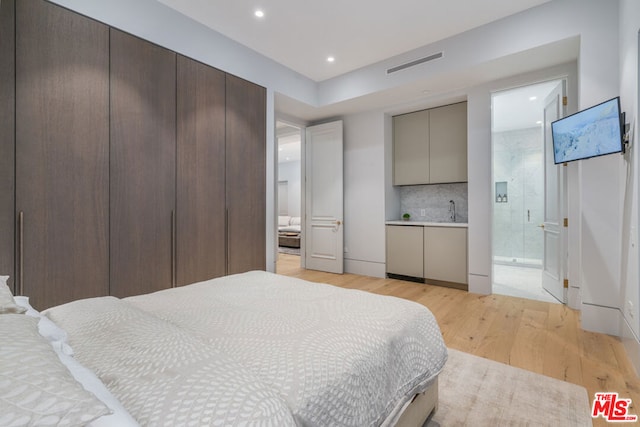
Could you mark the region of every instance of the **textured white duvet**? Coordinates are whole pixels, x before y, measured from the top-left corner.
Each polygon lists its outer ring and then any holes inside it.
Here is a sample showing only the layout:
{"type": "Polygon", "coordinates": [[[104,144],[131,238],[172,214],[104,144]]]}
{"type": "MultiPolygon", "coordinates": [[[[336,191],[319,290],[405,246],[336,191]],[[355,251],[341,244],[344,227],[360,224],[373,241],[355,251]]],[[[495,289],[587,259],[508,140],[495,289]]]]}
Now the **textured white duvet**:
{"type": "MultiPolygon", "coordinates": [[[[442,369],[446,361],[447,353],[438,325],[429,310],[419,304],[396,298],[308,282],[264,272],[249,272],[174,289],[128,298],[123,300],[205,340],[213,347],[237,363],[231,366],[241,365],[245,371],[284,399],[298,425],[327,426],[378,426],[392,420],[407,401],[427,387],[442,369]]],[[[180,353],[200,352],[195,346],[180,353]]]]}
{"type": "Polygon", "coordinates": [[[249,371],[199,337],[113,297],[104,297],[77,301],[47,310],[46,315],[67,331],[76,357],[84,366],[90,367],[137,421],[144,426],[290,426],[294,424],[290,411],[283,399],[273,390],[266,386],[249,371]]]}

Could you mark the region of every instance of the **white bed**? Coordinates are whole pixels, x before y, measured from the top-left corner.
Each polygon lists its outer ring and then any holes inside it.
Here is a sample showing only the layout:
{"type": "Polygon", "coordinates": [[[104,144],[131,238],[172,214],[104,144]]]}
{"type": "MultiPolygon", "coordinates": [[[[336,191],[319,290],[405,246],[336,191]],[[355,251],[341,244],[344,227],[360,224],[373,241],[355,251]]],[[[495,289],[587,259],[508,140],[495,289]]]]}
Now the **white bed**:
{"type": "Polygon", "coordinates": [[[263,272],[250,272],[121,300],[111,296],[77,301],[46,310],[43,314],[65,330],[77,361],[90,368],[140,425],[249,425],[370,426],[408,424],[420,425],[435,406],[437,399],[437,377],[446,362],[447,352],[435,319],[425,307],[406,300],[310,282],[263,272]]]}

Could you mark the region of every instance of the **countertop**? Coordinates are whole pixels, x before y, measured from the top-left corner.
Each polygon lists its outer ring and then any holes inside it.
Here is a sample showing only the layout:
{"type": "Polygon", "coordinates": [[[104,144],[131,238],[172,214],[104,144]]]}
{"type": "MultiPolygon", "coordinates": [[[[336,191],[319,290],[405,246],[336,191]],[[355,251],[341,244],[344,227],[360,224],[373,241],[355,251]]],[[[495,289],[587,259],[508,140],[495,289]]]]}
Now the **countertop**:
{"type": "Polygon", "coordinates": [[[411,220],[407,221],[403,220],[398,220],[394,221],[386,221],[385,224],[388,225],[416,226],[428,226],[445,227],[449,227],[468,228],[468,223],[448,222],[431,222],[411,220]]]}

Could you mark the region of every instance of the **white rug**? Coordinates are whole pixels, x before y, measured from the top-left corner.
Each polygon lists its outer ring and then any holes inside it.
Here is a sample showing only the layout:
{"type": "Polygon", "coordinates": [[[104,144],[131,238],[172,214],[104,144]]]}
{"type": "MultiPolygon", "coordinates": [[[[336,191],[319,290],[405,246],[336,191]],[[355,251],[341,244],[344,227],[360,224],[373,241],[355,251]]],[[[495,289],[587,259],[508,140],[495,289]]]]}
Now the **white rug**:
{"type": "Polygon", "coordinates": [[[510,426],[592,426],[592,420],[590,416],[590,404],[586,388],[451,349],[449,349],[449,358],[444,370],[439,377],[439,397],[438,410],[425,425],[429,427],[468,426],[510,426]]]}

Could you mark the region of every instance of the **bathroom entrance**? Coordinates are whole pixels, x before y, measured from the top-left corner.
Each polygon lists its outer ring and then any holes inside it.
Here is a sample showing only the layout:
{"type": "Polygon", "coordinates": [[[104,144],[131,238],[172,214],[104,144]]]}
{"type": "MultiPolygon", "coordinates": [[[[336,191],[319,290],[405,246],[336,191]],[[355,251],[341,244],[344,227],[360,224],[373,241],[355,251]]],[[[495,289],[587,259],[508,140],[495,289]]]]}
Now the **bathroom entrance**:
{"type": "Polygon", "coordinates": [[[545,165],[544,128],[545,100],[562,81],[550,81],[493,93],[492,99],[493,237],[493,281],[492,285],[493,293],[520,297],[556,303],[560,301],[543,288],[543,266],[545,258],[545,165]]]}

